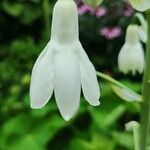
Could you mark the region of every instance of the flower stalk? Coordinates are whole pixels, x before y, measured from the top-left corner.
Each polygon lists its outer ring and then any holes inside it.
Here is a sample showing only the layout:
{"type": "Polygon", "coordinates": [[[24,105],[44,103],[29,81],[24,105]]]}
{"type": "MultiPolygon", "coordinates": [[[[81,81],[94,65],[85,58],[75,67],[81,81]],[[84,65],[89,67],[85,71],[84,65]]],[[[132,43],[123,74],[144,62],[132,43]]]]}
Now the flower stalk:
{"type": "Polygon", "coordinates": [[[146,60],[144,72],[143,83],[142,91],[143,99],[143,103],[141,103],[141,122],[140,139],[140,149],[142,150],[146,150],[146,146],[147,146],[149,130],[150,118],[150,82],[149,84],[150,76],[150,11],[147,11],[146,13],[147,17],[148,29],[148,36],[147,34],[148,38],[147,43],[146,56],[146,60]]]}

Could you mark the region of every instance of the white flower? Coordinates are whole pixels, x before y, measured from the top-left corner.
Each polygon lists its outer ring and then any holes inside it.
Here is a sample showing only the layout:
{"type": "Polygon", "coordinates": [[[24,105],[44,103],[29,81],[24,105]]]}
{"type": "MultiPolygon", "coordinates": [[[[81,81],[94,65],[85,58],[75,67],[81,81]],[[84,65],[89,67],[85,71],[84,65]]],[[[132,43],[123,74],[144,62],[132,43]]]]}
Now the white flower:
{"type": "Polygon", "coordinates": [[[137,13],[135,16],[138,18],[141,24],[142,25],[138,26],[138,31],[140,39],[143,43],[146,43],[147,41],[147,37],[148,29],[147,22],[144,17],[141,13],[137,13]]]}
{"type": "Polygon", "coordinates": [[[127,73],[131,71],[133,74],[133,76],[136,72],[137,70],[140,73],[142,73],[144,68],[144,51],[141,43],[140,42],[139,36],[138,33],[138,26],[136,25],[131,25],[127,27],[126,39],[125,43],[122,48],[119,54],[118,59],[118,66],[120,71],[126,74],[127,73]]]}
{"type": "Polygon", "coordinates": [[[95,69],[81,45],[78,38],[78,16],[76,4],[71,0],[58,0],[54,8],[53,14],[51,36],[51,40],[47,45],[38,58],[33,68],[30,89],[31,107],[35,109],[43,107],[47,103],[51,97],[54,90],[54,92],[57,104],[61,114],[65,120],[68,120],[74,115],[78,108],[80,99],[81,88],[82,86],[83,93],[85,98],[91,105],[96,106],[100,104],[99,100],[100,94],[99,87],[96,75],[95,69]]]}
{"type": "Polygon", "coordinates": [[[132,7],[139,11],[147,11],[145,10],[150,9],[150,0],[129,0],[130,4],[131,2],[132,7]]]}

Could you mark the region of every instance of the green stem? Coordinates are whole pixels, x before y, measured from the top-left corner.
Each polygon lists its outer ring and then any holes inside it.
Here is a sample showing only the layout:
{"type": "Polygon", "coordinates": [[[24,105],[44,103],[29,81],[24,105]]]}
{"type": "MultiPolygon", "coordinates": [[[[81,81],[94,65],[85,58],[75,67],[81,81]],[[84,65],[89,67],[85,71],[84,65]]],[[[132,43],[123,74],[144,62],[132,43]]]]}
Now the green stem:
{"type": "Polygon", "coordinates": [[[45,33],[47,37],[45,38],[48,39],[49,39],[50,29],[50,14],[49,16],[50,12],[49,14],[50,9],[49,5],[50,7],[50,5],[48,0],[43,0],[42,6],[43,8],[44,21],[45,25],[45,33]]]}
{"type": "Polygon", "coordinates": [[[121,88],[125,88],[128,89],[128,87],[123,84],[122,83],[107,75],[97,71],[97,76],[98,76],[104,79],[117,86],[121,88]]]}
{"type": "Polygon", "coordinates": [[[150,78],[150,12],[148,12],[150,11],[146,12],[147,16],[148,28],[148,37],[146,53],[146,61],[144,74],[143,83],[142,91],[143,99],[143,103],[141,103],[141,122],[140,139],[140,149],[142,150],[146,150],[146,148],[148,140],[149,127],[150,119],[150,82],[149,84],[150,78]]]}

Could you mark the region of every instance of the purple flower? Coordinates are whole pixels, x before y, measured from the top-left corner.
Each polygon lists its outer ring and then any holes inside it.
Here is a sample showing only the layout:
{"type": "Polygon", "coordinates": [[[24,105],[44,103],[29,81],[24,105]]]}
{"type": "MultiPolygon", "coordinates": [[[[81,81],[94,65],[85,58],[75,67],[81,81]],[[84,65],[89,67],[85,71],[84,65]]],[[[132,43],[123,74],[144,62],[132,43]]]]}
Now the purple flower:
{"type": "Polygon", "coordinates": [[[102,7],[94,8],[82,3],[79,1],[78,4],[78,11],[79,15],[85,15],[83,14],[88,13],[97,17],[101,17],[105,15],[107,11],[108,10],[104,7],[102,7]]]}
{"type": "Polygon", "coordinates": [[[126,0],[125,2],[125,7],[123,13],[124,16],[129,17],[133,15],[134,11],[134,10],[131,6],[126,0]]]}
{"type": "Polygon", "coordinates": [[[104,7],[100,7],[96,9],[98,10],[95,11],[95,15],[98,17],[102,17],[102,16],[106,15],[107,11],[108,10],[104,7]]]}
{"type": "Polygon", "coordinates": [[[82,4],[84,5],[78,6],[78,11],[79,15],[82,15],[88,12],[93,13],[94,11],[95,10],[91,7],[87,5],[86,5],[82,4]]]}
{"type": "Polygon", "coordinates": [[[100,34],[106,38],[107,39],[113,39],[121,35],[122,31],[120,27],[105,27],[100,30],[100,34]]]}

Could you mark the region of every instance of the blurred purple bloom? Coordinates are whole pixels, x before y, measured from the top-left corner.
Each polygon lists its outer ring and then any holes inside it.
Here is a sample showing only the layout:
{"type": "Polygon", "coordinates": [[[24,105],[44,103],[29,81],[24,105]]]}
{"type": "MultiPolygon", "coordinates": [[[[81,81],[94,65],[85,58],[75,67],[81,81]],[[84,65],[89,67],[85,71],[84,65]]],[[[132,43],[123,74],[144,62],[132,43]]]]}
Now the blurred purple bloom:
{"type": "Polygon", "coordinates": [[[91,13],[89,14],[93,15],[97,17],[101,17],[105,15],[107,11],[108,10],[104,7],[100,7],[96,8],[96,9],[89,6],[85,4],[84,4],[79,1],[78,6],[78,11],[79,15],[84,15],[86,13],[91,13]]]}
{"type": "Polygon", "coordinates": [[[95,15],[98,17],[102,17],[102,16],[106,15],[107,11],[108,10],[104,7],[100,7],[96,9],[98,10],[95,11],[95,15]]]}
{"type": "Polygon", "coordinates": [[[79,15],[82,15],[88,12],[93,13],[94,11],[95,10],[91,7],[87,5],[86,5],[82,4],[84,5],[78,6],[78,11],[79,15]]]}
{"type": "Polygon", "coordinates": [[[122,31],[120,27],[105,27],[101,29],[100,34],[106,38],[107,39],[113,39],[121,35],[122,31]]]}
{"type": "Polygon", "coordinates": [[[134,11],[134,10],[129,3],[130,2],[125,1],[125,7],[123,13],[124,16],[129,17],[133,15],[134,11]]]}

